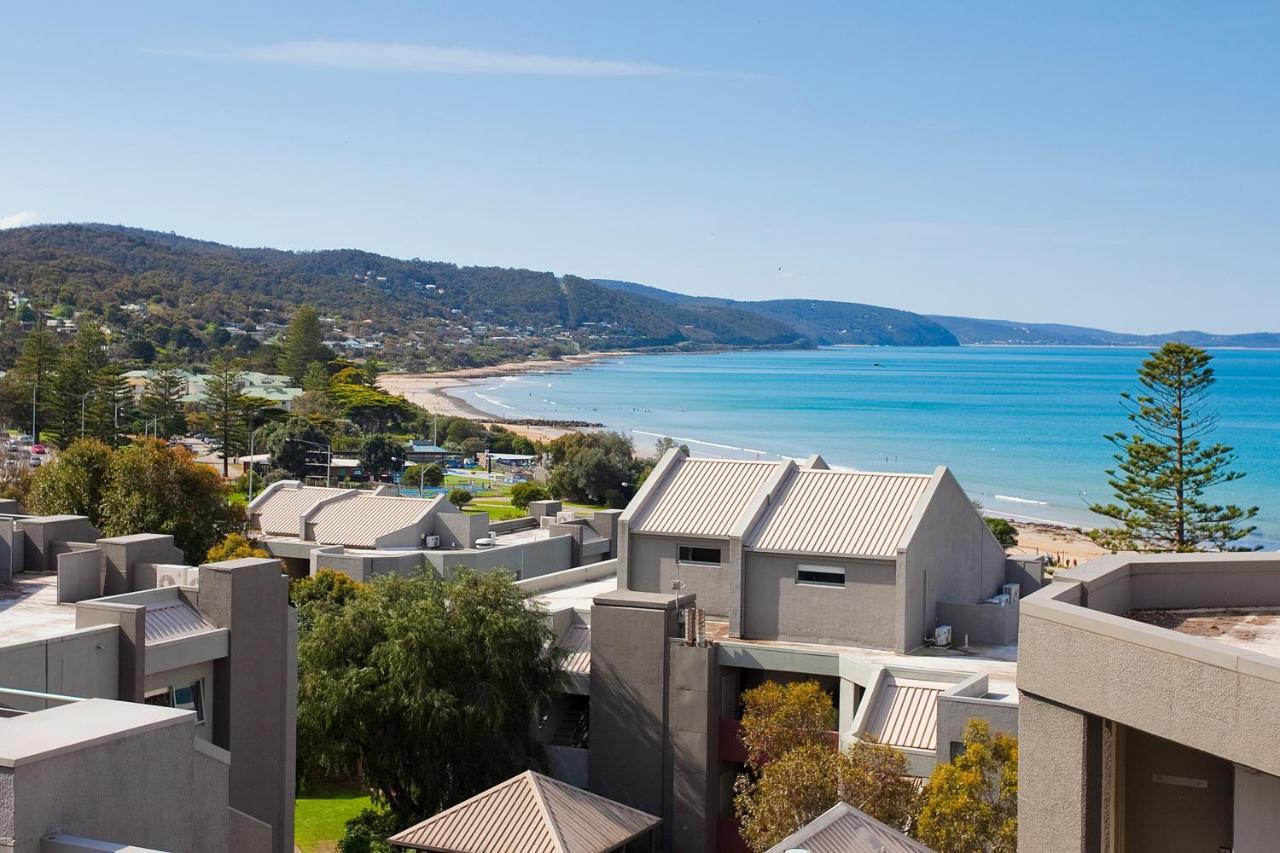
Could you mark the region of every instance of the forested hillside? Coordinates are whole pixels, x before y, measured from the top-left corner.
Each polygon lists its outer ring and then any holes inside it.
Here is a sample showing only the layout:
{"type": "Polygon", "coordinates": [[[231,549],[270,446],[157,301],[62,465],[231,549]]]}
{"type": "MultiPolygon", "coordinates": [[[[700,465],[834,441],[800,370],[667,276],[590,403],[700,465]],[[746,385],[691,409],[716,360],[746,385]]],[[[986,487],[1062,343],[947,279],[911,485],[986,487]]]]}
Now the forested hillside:
{"type": "MultiPolygon", "coordinates": [[[[731,309],[675,307],[643,296],[619,294],[585,279],[523,269],[463,267],[441,262],[397,259],[358,250],[300,252],[234,247],[169,234],[115,226],[90,224],[38,226],[0,231],[0,290],[10,293],[6,322],[14,329],[87,315],[106,324],[117,344],[125,340],[142,361],[154,349],[165,348],[179,357],[226,346],[232,337],[269,338],[301,303],[312,304],[325,316],[331,343],[361,354],[373,352],[394,365],[416,370],[482,364],[554,350],[722,346],[798,346],[808,341],[784,323],[731,309]]],[[[0,370],[13,361],[13,347],[0,345],[0,370]]]]}

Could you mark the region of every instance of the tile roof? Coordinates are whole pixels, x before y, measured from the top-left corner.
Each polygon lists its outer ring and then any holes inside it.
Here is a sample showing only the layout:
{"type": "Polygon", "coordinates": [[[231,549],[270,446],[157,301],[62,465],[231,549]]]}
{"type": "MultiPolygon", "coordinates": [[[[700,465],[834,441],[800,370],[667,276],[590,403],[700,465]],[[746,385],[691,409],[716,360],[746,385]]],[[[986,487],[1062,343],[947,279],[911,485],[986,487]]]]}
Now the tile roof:
{"type": "Polygon", "coordinates": [[[919,501],[932,479],[929,475],[876,473],[812,469],[799,469],[791,476],[770,508],[743,543],[753,550],[858,556],[891,557],[895,555],[919,501]]]}
{"type": "Polygon", "coordinates": [[[524,772],[389,838],[393,846],[453,853],[601,853],[616,849],[661,823],[659,818],[530,771],[524,772]]]}
{"type": "Polygon", "coordinates": [[[266,535],[298,537],[301,531],[299,518],[304,515],[321,500],[345,494],[356,494],[355,490],[287,485],[262,495],[254,501],[251,511],[257,517],[259,530],[266,535]]]}
{"type": "Polygon", "coordinates": [[[913,680],[886,675],[877,692],[864,733],[873,736],[878,742],[897,747],[931,750],[936,749],[937,723],[937,697],[950,685],[933,682],[913,680]]]}
{"type": "Polygon", "coordinates": [[[782,463],[720,459],[694,459],[684,458],[665,479],[630,524],[630,529],[636,532],[719,537],[728,536],[757,491],[782,463]]]}
{"type": "Polygon", "coordinates": [[[839,802],[829,810],[771,848],[766,853],[783,853],[790,850],[803,850],[809,853],[933,853],[932,849],[846,803],[839,802]]]}
{"type": "Polygon", "coordinates": [[[557,640],[556,645],[564,649],[567,654],[562,666],[564,671],[575,674],[590,675],[591,651],[591,635],[590,626],[584,623],[576,622],[568,627],[557,640]]]}
{"type": "Polygon", "coordinates": [[[177,599],[146,604],[145,627],[145,641],[149,643],[206,631],[214,630],[216,626],[206,620],[200,612],[188,604],[177,599]]]}
{"type": "Polygon", "coordinates": [[[362,548],[376,547],[379,538],[414,525],[421,521],[443,497],[427,499],[377,495],[361,492],[354,499],[338,501],[319,507],[307,520],[313,531],[312,537],[317,543],[362,548]]]}

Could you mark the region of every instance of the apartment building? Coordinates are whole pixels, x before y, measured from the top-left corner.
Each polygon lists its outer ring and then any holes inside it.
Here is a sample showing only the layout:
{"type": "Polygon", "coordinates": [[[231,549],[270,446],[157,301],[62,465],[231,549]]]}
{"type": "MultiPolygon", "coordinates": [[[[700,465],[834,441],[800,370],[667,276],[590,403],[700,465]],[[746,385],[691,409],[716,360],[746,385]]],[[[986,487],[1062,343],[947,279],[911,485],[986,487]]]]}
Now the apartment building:
{"type": "Polygon", "coordinates": [[[1194,850],[1258,853],[1277,849],[1280,830],[1280,558],[1274,553],[1210,554],[1110,555],[1055,575],[1052,584],[1022,601],[1019,664],[1019,849],[1023,851],[1107,851],[1194,850]]]}
{"type": "Polygon", "coordinates": [[[743,850],[732,814],[732,785],[746,754],[738,736],[741,692],[766,681],[815,680],[827,690],[839,715],[833,743],[872,737],[904,753],[911,773],[924,778],[957,747],[967,720],[981,716],[997,731],[1017,731],[1016,646],[1020,597],[1041,587],[1040,562],[1008,559],[949,471],[920,475],[834,471],[817,456],[802,464],[691,458],[675,449],[664,457],[619,520],[619,552],[612,578],[605,563],[521,582],[534,601],[546,608],[566,657],[571,686],[544,719],[541,731],[558,778],[662,819],[662,849],[670,851],[743,850]]]}
{"type": "Polygon", "coordinates": [[[144,535],[104,538],[81,516],[34,517],[8,512],[0,515],[0,851],[15,853],[116,849],[183,851],[293,851],[296,626],[278,561],[248,558],[188,568],[168,535],[144,535]]]}
{"type": "Polygon", "coordinates": [[[342,572],[361,582],[381,573],[413,573],[427,566],[442,576],[462,568],[475,570],[508,569],[520,580],[616,557],[619,511],[605,510],[582,516],[564,512],[559,501],[541,501],[530,505],[530,517],[492,523],[486,513],[462,513],[442,496],[426,498],[399,496],[394,487],[384,486],[372,491],[305,486],[295,481],[281,481],[270,485],[250,503],[250,526],[257,531],[262,545],[285,562],[291,576],[302,577],[326,569],[342,572]]]}

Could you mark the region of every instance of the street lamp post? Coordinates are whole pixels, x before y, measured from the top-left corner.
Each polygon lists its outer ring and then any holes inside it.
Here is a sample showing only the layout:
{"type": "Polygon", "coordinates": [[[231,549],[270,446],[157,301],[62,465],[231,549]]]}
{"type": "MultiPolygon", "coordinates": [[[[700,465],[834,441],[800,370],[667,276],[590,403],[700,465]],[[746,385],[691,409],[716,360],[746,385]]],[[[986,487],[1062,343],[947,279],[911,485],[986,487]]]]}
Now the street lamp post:
{"type": "Polygon", "coordinates": [[[331,464],[332,460],[331,445],[325,445],[315,442],[303,439],[290,437],[285,440],[309,445],[325,451],[327,455],[326,460],[326,487],[331,487],[331,464]]]}

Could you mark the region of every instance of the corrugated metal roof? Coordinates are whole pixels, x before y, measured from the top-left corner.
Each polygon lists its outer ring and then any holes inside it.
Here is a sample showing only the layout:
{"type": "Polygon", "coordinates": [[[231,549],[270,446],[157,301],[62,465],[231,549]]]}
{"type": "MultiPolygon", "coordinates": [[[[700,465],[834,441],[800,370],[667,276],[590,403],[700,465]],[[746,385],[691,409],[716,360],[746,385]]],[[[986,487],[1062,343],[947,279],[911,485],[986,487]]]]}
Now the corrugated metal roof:
{"type": "Polygon", "coordinates": [[[813,853],[934,853],[931,849],[847,803],[839,802],[826,812],[770,849],[767,853],[782,853],[789,850],[800,849],[813,853]]]}
{"type": "Polygon", "coordinates": [[[877,694],[865,731],[879,742],[898,747],[932,750],[936,749],[937,721],[937,698],[949,685],[932,682],[904,679],[887,675],[877,694]]]}
{"type": "Polygon", "coordinates": [[[328,504],[317,509],[307,520],[309,526],[313,525],[311,537],[316,543],[354,547],[374,547],[380,537],[414,525],[428,514],[441,497],[429,499],[386,496],[359,493],[357,497],[328,504]]]}
{"type": "Polygon", "coordinates": [[[558,639],[556,645],[566,650],[567,654],[562,667],[567,673],[590,675],[590,665],[591,635],[590,626],[584,623],[574,623],[569,626],[558,639]]]}
{"type": "Polygon", "coordinates": [[[630,525],[630,529],[637,532],[718,537],[727,536],[755,493],[781,463],[716,459],[683,459],[630,525]]]}
{"type": "Polygon", "coordinates": [[[145,642],[149,643],[181,636],[216,629],[214,625],[206,620],[199,611],[179,599],[174,599],[146,604],[145,627],[145,642]]]}
{"type": "Polygon", "coordinates": [[[452,853],[602,853],[616,848],[659,824],[661,819],[533,772],[527,771],[391,837],[389,841],[395,846],[452,853]]]}
{"type": "Polygon", "coordinates": [[[794,473],[764,517],[746,538],[746,546],[756,550],[859,556],[891,557],[895,555],[915,507],[932,478],[926,475],[802,469],[794,473]]]}
{"type": "Polygon", "coordinates": [[[257,518],[259,530],[267,535],[298,537],[300,533],[299,519],[309,511],[320,500],[348,493],[355,495],[354,490],[318,487],[298,486],[286,486],[266,495],[262,503],[252,509],[257,518]]]}

